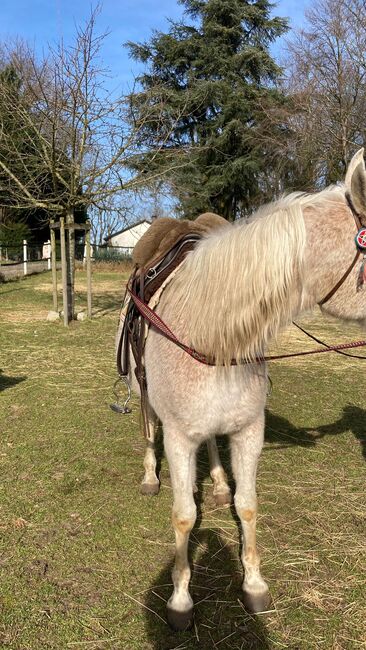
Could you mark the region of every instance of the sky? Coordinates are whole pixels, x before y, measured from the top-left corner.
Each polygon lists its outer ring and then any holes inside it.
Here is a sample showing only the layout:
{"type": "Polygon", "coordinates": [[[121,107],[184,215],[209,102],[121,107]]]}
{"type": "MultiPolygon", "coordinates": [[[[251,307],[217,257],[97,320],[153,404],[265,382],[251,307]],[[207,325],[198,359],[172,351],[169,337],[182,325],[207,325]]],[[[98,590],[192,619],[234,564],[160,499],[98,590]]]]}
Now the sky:
{"type": "MultiPolygon", "coordinates": [[[[130,59],[127,49],[122,46],[128,41],[141,42],[148,40],[153,30],[166,31],[169,26],[169,20],[179,20],[183,14],[183,9],[177,0],[100,0],[101,11],[97,21],[97,34],[108,33],[104,40],[101,55],[103,66],[109,70],[109,77],[104,83],[113,95],[125,94],[133,88],[135,78],[142,69],[141,65],[130,59]]],[[[71,44],[77,25],[83,25],[90,15],[91,7],[97,4],[99,0],[0,0],[0,43],[18,38],[27,41],[40,56],[47,51],[49,45],[54,45],[62,38],[66,44],[71,44]]],[[[277,0],[277,5],[272,14],[288,18],[291,27],[301,27],[304,21],[304,11],[311,5],[311,0],[277,0]]],[[[285,40],[278,39],[272,49],[272,53],[280,63],[285,40]]]]}
{"type": "MultiPolygon", "coordinates": [[[[153,29],[165,31],[168,26],[168,19],[180,19],[183,7],[174,0],[104,0],[97,24],[97,31],[101,33],[106,31],[110,33],[104,41],[102,55],[103,59],[111,73],[111,87],[126,92],[131,88],[138,69],[137,64],[130,59],[123,45],[128,40],[140,42],[148,39],[153,29]]],[[[75,26],[83,23],[90,13],[91,0],[0,0],[0,41],[18,37],[30,42],[38,52],[46,51],[48,44],[55,44],[61,37],[69,44],[75,31],[75,26]]],[[[304,12],[312,0],[278,0],[274,14],[290,18],[290,26],[301,26],[304,20],[304,12]]],[[[275,48],[275,54],[280,56],[282,44],[278,41],[275,48]]]]}

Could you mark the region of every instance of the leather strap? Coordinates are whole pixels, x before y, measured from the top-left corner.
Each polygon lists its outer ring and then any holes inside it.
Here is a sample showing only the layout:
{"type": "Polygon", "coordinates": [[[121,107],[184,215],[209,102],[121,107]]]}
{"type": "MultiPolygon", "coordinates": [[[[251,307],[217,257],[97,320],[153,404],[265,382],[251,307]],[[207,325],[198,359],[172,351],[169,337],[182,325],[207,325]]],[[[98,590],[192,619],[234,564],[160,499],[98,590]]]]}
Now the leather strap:
{"type": "MultiPolygon", "coordinates": [[[[350,274],[354,267],[361,253],[359,249],[357,249],[355,256],[353,260],[350,265],[340,279],[336,284],[326,295],[318,304],[321,306],[328,302],[338,290],[342,285],[350,274]]],[[[358,213],[353,203],[349,192],[345,192],[345,198],[348,205],[354,218],[357,229],[358,231],[362,227],[362,223],[361,218],[365,216],[358,213]]]]}
{"type": "MultiPolygon", "coordinates": [[[[205,365],[212,366],[217,366],[215,359],[209,359],[203,354],[188,346],[179,340],[166,324],[149,306],[142,302],[138,296],[131,292],[132,299],[141,315],[153,328],[197,361],[205,365]]],[[[336,352],[340,350],[351,349],[366,346],[366,340],[362,340],[353,342],[335,345],[329,345],[319,341],[325,348],[319,349],[278,355],[262,356],[257,357],[251,361],[243,360],[239,362],[232,360],[230,365],[244,365],[252,363],[262,363],[266,361],[273,361],[302,356],[331,352],[336,352]]]]}
{"type": "Polygon", "coordinates": [[[357,250],[355,256],[350,265],[340,279],[332,289],[326,295],[318,304],[321,306],[328,302],[333,295],[335,294],[345,281],[350,274],[354,267],[357,261],[361,254],[359,250],[357,250]]]}

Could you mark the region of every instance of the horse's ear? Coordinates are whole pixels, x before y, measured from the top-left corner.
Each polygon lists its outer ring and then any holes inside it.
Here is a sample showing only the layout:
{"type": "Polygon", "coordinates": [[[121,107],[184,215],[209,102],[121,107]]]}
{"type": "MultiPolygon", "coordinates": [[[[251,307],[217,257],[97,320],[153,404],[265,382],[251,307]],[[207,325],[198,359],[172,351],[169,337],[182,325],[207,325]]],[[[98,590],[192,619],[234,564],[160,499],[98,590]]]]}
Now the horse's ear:
{"type": "Polygon", "coordinates": [[[352,158],[348,167],[345,180],[346,191],[348,191],[353,204],[356,210],[360,214],[365,214],[366,210],[366,172],[364,160],[364,149],[362,148],[352,158]]]}

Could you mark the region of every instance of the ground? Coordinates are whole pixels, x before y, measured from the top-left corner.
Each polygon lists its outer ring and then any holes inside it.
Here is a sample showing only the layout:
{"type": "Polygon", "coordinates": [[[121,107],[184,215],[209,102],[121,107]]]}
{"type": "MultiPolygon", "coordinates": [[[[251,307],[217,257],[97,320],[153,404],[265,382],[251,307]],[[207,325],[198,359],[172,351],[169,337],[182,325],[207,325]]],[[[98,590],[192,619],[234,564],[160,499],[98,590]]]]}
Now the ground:
{"type": "MultiPolygon", "coordinates": [[[[233,510],[214,507],[205,449],[199,453],[199,518],[192,535],[191,552],[193,567],[192,593],[196,607],[195,628],[189,632],[175,635],[165,624],[165,603],[171,592],[170,574],[174,545],[170,522],[171,490],[168,469],[164,457],[161,466],[162,489],[158,498],[139,495],[144,444],[140,431],[138,405],[135,399],[131,416],[118,415],[109,409],[115,377],[114,337],[125,274],[118,270],[94,272],[94,319],[70,326],[45,321],[52,304],[50,273],[0,285],[0,466],[0,649],[28,650],[77,648],[138,650],[229,649],[351,650],[366,647],[365,566],[365,506],[366,452],[363,362],[328,354],[271,364],[272,392],[268,402],[266,440],[258,477],[259,511],[258,533],[264,578],[268,580],[273,598],[272,611],[255,618],[246,614],[241,604],[238,524],[233,510]]],[[[312,331],[330,342],[363,337],[358,329],[323,320],[318,313],[303,320],[312,331]]],[[[293,350],[312,346],[291,327],[281,339],[280,348],[293,350]]],[[[86,304],[86,275],[77,272],[77,309],[86,304]]],[[[228,450],[222,439],[222,456],[228,468],[228,450]]]]}

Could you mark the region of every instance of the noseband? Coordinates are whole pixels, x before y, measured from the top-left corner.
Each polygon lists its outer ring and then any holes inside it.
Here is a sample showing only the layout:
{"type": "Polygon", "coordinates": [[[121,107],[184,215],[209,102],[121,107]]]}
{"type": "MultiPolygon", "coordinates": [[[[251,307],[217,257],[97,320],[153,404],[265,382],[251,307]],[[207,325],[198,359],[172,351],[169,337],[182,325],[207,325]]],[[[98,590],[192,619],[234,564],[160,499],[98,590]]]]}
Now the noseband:
{"type": "Polygon", "coordinates": [[[318,304],[321,306],[328,302],[343,284],[355,266],[361,254],[363,254],[363,262],[362,262],[358,278],[357,289],[361,289],[366,280],[365,274],[366,252],[366,228],[362,224],[361,217],[365,216],[357,212],[354,206],[351,198],[348,192],[346,192],[345,197],[348,205],[354,218],[357,229],[357,233],[355,237],[356,252],[355,256],[350,265],[337,283],[318,304]]]}

